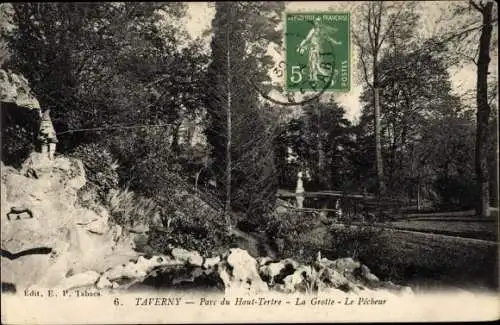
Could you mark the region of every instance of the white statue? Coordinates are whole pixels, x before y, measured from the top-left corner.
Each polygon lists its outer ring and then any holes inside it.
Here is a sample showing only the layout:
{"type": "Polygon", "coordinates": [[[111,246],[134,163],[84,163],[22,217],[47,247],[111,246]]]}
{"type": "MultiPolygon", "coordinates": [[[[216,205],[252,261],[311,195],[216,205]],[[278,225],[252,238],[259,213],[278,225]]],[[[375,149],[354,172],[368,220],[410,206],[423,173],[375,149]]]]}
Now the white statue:
{"type": "Polygon", "coordinates": [[[335,210],[336,216],[341,218],[343,215],[342,209],[340,205],[340,200],[338,199],[337,198],[335,206],[335,210]]]}
{"type": "Polygon", "coordinates": [[[302,173],[300,170],[297,175],[297,181],[296,192],[297,208],[301,209],[303,208],[304,196],[304,190],[302,178],[302,173]]]}

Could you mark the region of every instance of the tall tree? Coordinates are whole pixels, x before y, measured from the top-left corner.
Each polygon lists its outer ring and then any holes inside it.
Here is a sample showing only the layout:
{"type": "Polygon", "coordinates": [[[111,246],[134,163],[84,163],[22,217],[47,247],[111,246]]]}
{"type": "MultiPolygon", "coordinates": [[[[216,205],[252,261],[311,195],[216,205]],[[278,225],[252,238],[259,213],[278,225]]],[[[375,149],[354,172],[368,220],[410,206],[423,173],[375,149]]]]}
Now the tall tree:
{"type": "MultiPolygon", "coordinates": [[[[497,29],[492,29],[497,23],[498,6],[492,0],[480,1],[470,0],[466,1],[454,2],[449,9],[454,23],[440,35],[441,42],[447,45],[449,50],[452,64],[475,64],[477,76],[475,91],[476,117],[475,164],[477,199],[476,214],[485,217],[489,215],[490,198],[492,181],[489,176],[488,167],[488,151],[489,143],[496,140],[496,134],[490,132],[489,124],[491,123],[491,104],[497,95],[497,89],[487,86],[496,80],[496,75],[489,75],[491,56],[498,56],[497,46],[498,40],[497,29]]],[[[495,195],[499,195],[495,189],[495,195]]]]}
{"type": "MultiPolygon", "coordinates": [[[[387,192],[396,195],[405,193],[402,187],[408,180],[407,168],[410,147],[421,138],[423,130],[426,126],[427,120],[432,119],[437,119],[460,105],[459,99],[451,95],[451,84],[448,73],[438,51],[430,52],[423,50],[428,46],[424,44],[413,51],[403,51],[393,50],[382,56],[379,64],[380,68],[384,73],[380,81],[380,93],[382,144],[387,181],[387,192]]],[[[366,86],[362,96],[362,101],[366,102],[370,109],[362,111],[366,118],[373,118],[372,99],[373,92],[366,86]]]]}
{"type": "Polygon", "coordinates": [[[476,211],[479,216],[489,217],[489,213],[490,199],[488,165],[488,127],[491,109],[488,97],[488,72],[490,60],[490,47],[492,35],[492,21],[493,1],[487,1],[486,3],[470,1],[471,5],[482,15],[482,26],[479,44],[479,55],[477,63],[477,74],[476,97],[477,107],[476,124],[477,122],[476,133],[475,165],[479,194],[480,192],[479,201],[476,211]]]}
{"type": "MultiPolygon", "coordinates": [[[[94,127],[104,127],[110,124],[126,123],[131,120],[146,120],[146,111],[137,109],[138,106],[148,107],[147,103],[155,102],[152,87],[147,85],[161,73],[165,73],[167,65],[172,69],[179,66],[172,55],[177,44],[178,29],[169,23],[164,27],[170,32],[161,36],[165,40],[161,48],[157,41],[160,37],[155,37],[158,22],[162,19],[158,12],[163,10],[173,21],[183,15],[182,6],[178,4],[146,3],[49,3],[45,4],[31,3],[14,3],[13,8],[13,22],[16,28],[9,36],[9,46],[12,51],[12,59],[9,65],[14,69],[22,73],[30,82],[42,108],[51,108],[53,113],[52,117],[57,131],[94,127]],[[166,67],[162,72],[155,66],[166,67]]],[[[78,142],[76,134],[61,137],[62,147],[78,142]]],[[[170,106],[179,107],[177,102],[170,106]]],[[[171,99],[170,95],[161,97],[171,99]]]]}
{"type": "Polygon", "coordinates": [[[408,155],[411,157],[411,167],[408,172],[412,177],[418,187],[414,193],[421,203],[430,202],[446,210],[455,209],[469,209],[474,207],[476,199],[474,195],[475,191],[474,180],[474,122],[474,112],[470,110],[465,110],[461,104],[449,105],[448,110],[442,116],[426,121],[421,133],[420,141],[414,142],[408,155]]]}
{"type": "MultiPolygon", "coordinates": [[[[334,101],[328,102],[322,102],[314,100],[303,106],[304,114],[288,122],[286,131],[280,138],[284,146],[291,149],[291,154],[296,156],[297,163],[285,164],[285,168],[290,169],[292,178],[290,181],[295,185],[297,168],[307,169],[310,173],[311,180],[308,184],[311,188],[320,189],[332,189],[341,190],[346,189],[348,180],[351,176],[351,170],[349,161],[351,144],[350,122],[345,117],[345,110],[334,101]]],[[[286,160],[289,154],[278,146],[282,153],[281,159],[286,160]]]]}
{"type": "Polygon", "coordinates": [[[212,41],[212,59],[207,72],[207,87],[205,104],[210,122],[206,130],[207,139],[212,147],[213,167],[221,196],[225,203],[225,214],[229,229],[234,221],[229,218],[232,209],[257,216],[266,208],[271,198],[269,194],[269,185],[274,183],[272,148],[272,142],[267,140],[270,131],[265,112],[269,109],[259,102],[257,92],[252,89],[248,75],[254,82],[261,83],[268,80],[267,71],[273,63],[271,58],[265,54],[270,42],[279,41],[280,34],[275,30],[283,5],[262,2],[240,3],[228,3],[216,2],[216,13],[212,23],[213,36],[212,41]]]}
{"type": "Polygon", "coordinates": [[[415,12],[415,4],[411,2],[400,3],[394,2],[373,1],[362,5],[358,10],[361,10],[360,22],[354,24],[353,35],[354,42],[359,51],[359,59],[363,74],[364,80],[372,92],[374,116],[376,166],[378,186],[378,194],[383,195],[386,189],[384,178],[381,136],[380,111],[380,81],[383,73],[379,67],[379,60],[389,40],[399,39],[401,42],[410,40],[412,36],[418,17],[415,12]]]}

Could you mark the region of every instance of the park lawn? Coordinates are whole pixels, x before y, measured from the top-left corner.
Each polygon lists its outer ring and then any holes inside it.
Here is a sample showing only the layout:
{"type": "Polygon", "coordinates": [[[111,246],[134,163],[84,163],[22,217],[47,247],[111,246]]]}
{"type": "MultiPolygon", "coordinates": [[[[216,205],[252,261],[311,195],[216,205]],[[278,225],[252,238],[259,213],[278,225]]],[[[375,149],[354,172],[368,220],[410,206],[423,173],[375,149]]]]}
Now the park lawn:
{"type": "Polygon", "coordinates": [[[498,267],[497,242],[437,234],[426,232],[405,231],[387,228],[387,223],[382,227],[374,227],[375,231],[369,236],[357,237],[355,229],[363,229],[360,224],[351,228],[341,224],[322,225],[317,223],[311,224],[310,230],[298,234],[294,239],[294,249],[286,252],[286,257],[297,259],[303,255],[313,259],[319,250],[325,258],[333,259],[351,256],[359,260],[370,268],[373,273],[383,280],[411,286],[417,291],[424,290],[460,289],[471,290],[491,290],[498,287],[498,267]],[[359,242],[354,256],[352,249],[354,242],[359,242]],[[298,248],[304,249],[304,254],[299,254],[298,248]]]}
{"type": "Polygon", "coordinates": [[[440,219],[436,220],[430,219],[420,220],[411,219],[409,220],[403,220],[395,221],[385,224],[385,226],[397,229],[413,231],[419,231],[454,236],[487,240],[496,241],[498,232],[498,226],[496,222],[492,221],[458,220],[446,220],[440,219]]]}
{"type": "Polygon", "coordinates": [[[494,289],[498,287],[498,266],[497,243],[464,238],[444,236],[425,233],[411,233],[394,230],[384,230],[381,234],[372,240],[370,249],[361,251],[359,258],[363,263],[370,267],[372,271],[383,279],[409,285],[417,289],[441,289],[446,288],[477,289],[494,289]]]}

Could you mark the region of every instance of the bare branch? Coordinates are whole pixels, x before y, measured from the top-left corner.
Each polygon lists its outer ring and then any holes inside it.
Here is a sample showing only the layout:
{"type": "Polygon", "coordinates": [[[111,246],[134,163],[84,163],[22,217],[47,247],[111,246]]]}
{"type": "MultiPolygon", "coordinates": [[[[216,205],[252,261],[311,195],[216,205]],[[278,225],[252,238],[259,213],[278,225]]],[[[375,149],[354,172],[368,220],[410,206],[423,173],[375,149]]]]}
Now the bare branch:
{"type": "Polygon", "coordinates": [[[382,34],[379,46],[379,49],[386,39],[391,33],[397,21],[398,20],[403,8],[403,6],[400,6],[399,10],[390,23],[390,24],[383,36],[382,34]]]}
{"type": "Polygon", "coordinates": [[[479,7],[473,0],[470,0],[469,3],[472,7],[473,7],[478,11],[482,13],[484,9],[484,8],[480,3],[479,7]]]}
{"type": "Polygon", "coordinates": [[[372,11],[373,13],[372,3],[368,4],[367,30],[369,39],[370,47],[373,50],[375,46],[373,39],[371,28],[372,24],[371,19],[372,21],[373,16],[372,11]]]}
{"type": "Polygon", "coordinates": [[[360,57],[360,58],[362,65],[363,70],[363,74],[365,81],[370,88],[373,88],[373,83],[370,82],[368,76],[367,66],[366,62],[364,58],[364,53],[365,49],[362,47],[360,47],[361,52],[360,57]]]}
{"type": "Polygon", "coordinates": [[[378,12],[374,17],[374,21],[373,25],[374,31],[373,29],[374,35],[374,41],[373,54],[377,53],[381,46],[380,37],[381,28],[383,12],[383,3],[381,2],[377,2],[378,6],[378,12]]]}
{"type": "Polygon", "coordinates": [[[460,37],[466,34],[474,31],[479,30],[482,28],[482,24],[478,26],[472,27],[461,31],[461,32],[452,35],[445,39],[438,42],[437,44],[444,44],[452,40],[460,37]]]}

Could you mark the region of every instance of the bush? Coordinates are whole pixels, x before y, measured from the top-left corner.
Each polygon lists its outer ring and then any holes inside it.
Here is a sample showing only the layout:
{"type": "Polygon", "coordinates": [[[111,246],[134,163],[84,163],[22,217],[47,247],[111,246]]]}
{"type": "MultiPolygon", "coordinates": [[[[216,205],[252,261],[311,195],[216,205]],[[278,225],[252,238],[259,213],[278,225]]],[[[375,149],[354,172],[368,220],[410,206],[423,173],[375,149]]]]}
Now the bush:
{"type": "Polygon", "coordinates": [[[154,200],[137,195],[127,189],[111,189],[107,195],[106,199],[106,203],[111,215],[116,223],[122,226],[133,227],[138,224],[150,224],[155,213],[160,211],[159,207],[154,200]]]}
{"type": "Polygon", "coordinates": [[[94,144],[84,144],[76,148],[71,155],[82,160],[86,169],[89,186],[94,186],[102,199],[102,203],[108,207],[111,215],[115,222],[123,226],[130,227],[142,222],[147,223],[150,227],[148,238],[148,244],[155,253],[164,253],[172,246],[196,250],[203,254],[210,255],[220,248],[229,246],[230,242],[225,230],[226,226],[224,218],[219,208],[210,206],[205,202],[217,201],[214,197],[200,199],[199,195],[191,193],[191,187],[174,169],[171,158],[161,155],[166,153],[152,150],[144,159],[136,159],[140,144],[132,143],[129,149],[126,141],[120,141],[114,144],[114,151],[120,158],[120,162],[125,159],[119,171],[121,178],[117,171],[118,166],[105,146],[94,144]],[[119,181],[130,184],[126,189],[117,190],[119,181]],[[153,215],[158,215],[160,220],[153,225],[153,215]],[[131,156],[125,158],[127,151],[131,156]]]}
{"type": "Polygon", "coordinates": [[[36,110],[20,107],[12,103],[2,103],[1,108],[1,113],[2,149],[1,156],[2,160],[6,165],[10,165],[19,168],[33,150],[35,150],[35,144],[39,121],[39,116],[36,110]]]}
{"type": "Polygon", "coordinates": [[[156,252],[163,252],[167,251],[169,246],[175,246],[198,251],[203,255],[207,256],[215,254],[230,244],[230,240],[226,232],[226,227],[223,214],[218,210],[211,207],[195,195],[189,193],[181,190],[168,197],[164,197],[161,203],[164,228],[163,230],[154,229],[151,231],[149,244],[156,252]]]}
{"type": "Polygon", "coordinates": [[[321,224],[317,213],[298,212],[291,210],[284,214],[271,214],[268,218],[267,222],[263,223],[262,229],[270,240],[274,243],[277,251],[281,257],[292,257],[300,262],[307,263],[311,262],[318,250],[324,248],[323,238],[319,237],[312,231],[321,224]]]}
{"type": "Polygon", "coordinates": [[[474,208],[477,201],[476,188],[475,181],[465,175],[460,175],[458,176],[449,177],[443,176],[439,177],[434,183],[434,185],[440,198],[439,206],[441,210],[466,209],[474,208]]]}
{"type": "Polygon", "coordinates": [[[167,140],[171,135],[167,130],[152,128],[148,129],[128,130],[118,131],[106,140],[112,153],[120,162],[120,166],[117,170],[120,176],[121,184],[128,187],[136,193],[150,197],[154,197],[163,193],[160,193],[170,188],[170,180],[175,184],[175,180],[179,177],[175,169],[174,157],[167,140]]]}
{"type": "Polygon", "coordinates": [[[357,259],[372,253],[376,250],[376,245],[372,244],[379,239],[379,236],[384,229],[374,226],[373,222],[358,222],[352,225],[349,220],[345,220],[344,225],[335,224],[328,226],[324,224],[322,219],[317,213],[305,212],[299,212],[291,210],[286,213],[271,215],[262,227],[269,239],[275,243],[275,248],[282,257],[291,257],[303,263],[309,263],[313,261],[318,251],[322,251],[324,255],[332,259],[343,257],[351,257],[357,259]]]}
{"type": "Polygon", "coordinates": [[[329,230],[332,240],[330,244],[330,254],[335,257],[351,257],[354,259],[359,259],[363,256],[372,254],[377,249],[375,244],[383,230],[383,229],[374,225],[373,220],[368,222],[359,222],[355,224],[346,223],[342,226],[336,225],[332,225],[329,230]]]}
{"type": "Polygon", "coordinates": [[[106,147],[102,145],[94,143],[89,144],[83,144],[77,147],[70,155],[75,158],[79,159],[83,162],[85,169],[87,182],[91,183],[96,190],[99,200],[104,203],[106,200],[108,192],[112,189],[116,189],[119,184],[119,176],[117,172],[118,164],[106,147]]]}

